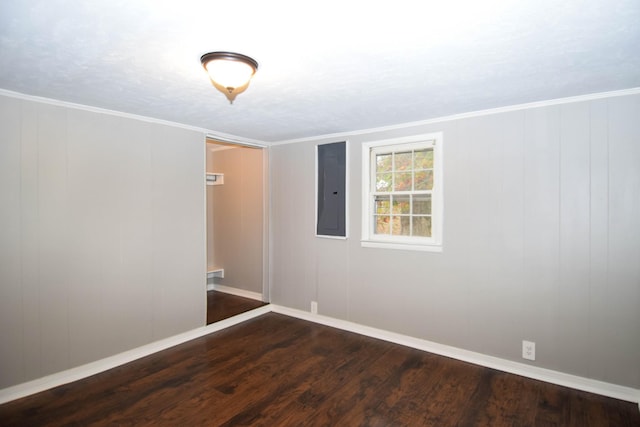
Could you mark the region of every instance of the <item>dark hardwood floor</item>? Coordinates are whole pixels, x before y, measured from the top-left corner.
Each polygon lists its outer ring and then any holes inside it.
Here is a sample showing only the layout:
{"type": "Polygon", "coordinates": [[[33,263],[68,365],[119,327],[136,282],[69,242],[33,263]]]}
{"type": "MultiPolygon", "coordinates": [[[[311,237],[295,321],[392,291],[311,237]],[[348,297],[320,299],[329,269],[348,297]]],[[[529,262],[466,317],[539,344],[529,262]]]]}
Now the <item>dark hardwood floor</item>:
{"type": "Polygon", "coordinates": [[[516,376],[273,313],[271,313],[88,378],[0,406],[0,426],[89,425],[254,426],[403,426],[587,426],[610,427],[640,426],[638,405],[516,376]]]}
{"type": "Polygon", "coordinates": [[[263,302],[216,291],[207,291],[207,325],[248,311],[268,304],[263,302]]]}

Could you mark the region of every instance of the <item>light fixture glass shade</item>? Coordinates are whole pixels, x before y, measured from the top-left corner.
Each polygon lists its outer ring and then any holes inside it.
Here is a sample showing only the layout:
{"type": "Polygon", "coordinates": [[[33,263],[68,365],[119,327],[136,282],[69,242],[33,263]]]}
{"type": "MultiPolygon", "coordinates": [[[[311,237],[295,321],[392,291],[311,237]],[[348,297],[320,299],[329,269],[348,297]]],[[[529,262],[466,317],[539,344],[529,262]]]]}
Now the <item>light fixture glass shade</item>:
{"type": "Polygon", "coordinates": [[[245,85],[250,80],[255,70],[246,63],[241,62],[222,60],[213,60],[206,63],[206,68],[211,79],[222,86],[234,88],[245,85]]]}
{"type": "Polygon", "coordinates": [[[244,92],[247,88],[258,67],[258,63],[250,57],[240,54],[229,52],[213,52],[201,56],[201,62],[203,66],[207,71],[213,85],[224,94],[232,104],[237,94],[244,92]]]}

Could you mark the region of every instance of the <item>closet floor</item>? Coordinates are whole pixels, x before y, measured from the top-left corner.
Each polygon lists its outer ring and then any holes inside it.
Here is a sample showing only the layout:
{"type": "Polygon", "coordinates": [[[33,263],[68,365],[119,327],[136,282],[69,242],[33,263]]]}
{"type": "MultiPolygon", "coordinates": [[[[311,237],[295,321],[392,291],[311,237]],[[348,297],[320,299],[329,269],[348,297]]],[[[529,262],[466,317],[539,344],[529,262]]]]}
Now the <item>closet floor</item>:
{"type": "Polygon", "coordinates": [[[207,291],[207,324],[210,324],[262,306],[267,305],[264,302],[216,291],[207,291]]]}

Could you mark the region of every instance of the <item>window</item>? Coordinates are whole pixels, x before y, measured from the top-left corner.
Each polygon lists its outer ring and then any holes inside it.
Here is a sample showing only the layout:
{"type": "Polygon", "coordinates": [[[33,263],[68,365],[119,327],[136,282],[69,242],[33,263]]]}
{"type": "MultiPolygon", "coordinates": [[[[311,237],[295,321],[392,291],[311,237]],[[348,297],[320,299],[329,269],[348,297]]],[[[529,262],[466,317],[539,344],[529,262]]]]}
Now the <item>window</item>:
{"type": "Polygon", "coordinates": [[[442,251],[442,132],[414,137],[363,143],[363,214],[362,245],[368,247],[379,247],[415,250],[442,251]]]}

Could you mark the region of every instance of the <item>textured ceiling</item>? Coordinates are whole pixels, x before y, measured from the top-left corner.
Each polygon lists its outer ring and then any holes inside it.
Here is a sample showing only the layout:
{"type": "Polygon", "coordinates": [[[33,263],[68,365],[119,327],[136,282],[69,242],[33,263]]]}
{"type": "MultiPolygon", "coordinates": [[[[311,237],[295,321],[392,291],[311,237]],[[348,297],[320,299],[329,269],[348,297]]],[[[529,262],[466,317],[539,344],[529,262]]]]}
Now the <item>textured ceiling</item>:
{"type": "Polygon", "coordinates": [[[640,0],[547,0],[337,1],[307,2],[303,1],[85,0],[0,0],[0,88],[12,91],[177,122],[257,141],[274,142],[394,125],[484,109],[640,86],[640,0]],[[249,88],[232,105],[212,87],[198,60],[203,53],[218,50],[236,51],[253,57],[261,64],[249,88]]]}

